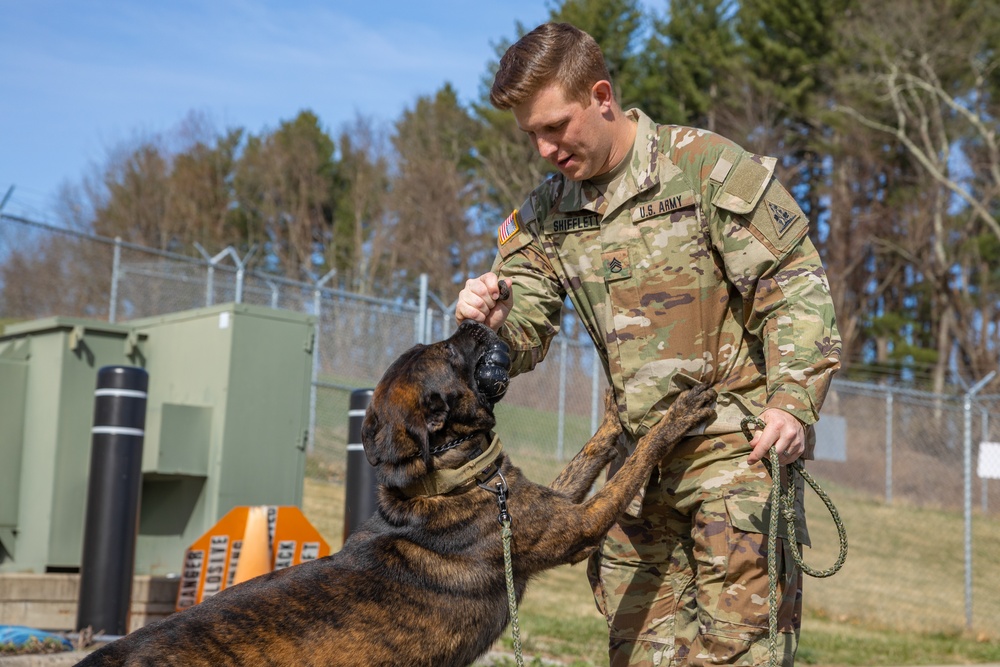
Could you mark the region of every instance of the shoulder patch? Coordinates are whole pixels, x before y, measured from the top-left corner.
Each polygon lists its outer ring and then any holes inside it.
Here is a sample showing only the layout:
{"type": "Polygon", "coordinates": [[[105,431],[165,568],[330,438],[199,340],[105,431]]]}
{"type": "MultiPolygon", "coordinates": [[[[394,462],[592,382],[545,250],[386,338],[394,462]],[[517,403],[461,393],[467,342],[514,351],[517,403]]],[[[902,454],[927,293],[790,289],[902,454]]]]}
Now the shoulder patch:
{"type": "Polygon", "coordinates": [[[748,217],[753,232],[777,255],[782,255],[799,241],[808,232],[808,219],[789,192],[778,182],[772,181],[766,190],[759,204],[748,217]]]}
{"type": "Polygon", "coordinates": [[[520,218],[518,209],[515,209],[499,227],[497,232],[498,238],[498,245],[502,246],[521,230],[520,218]]]}
{"type": "Polygon", "coordinates": [[[765,201],[771,213],[778,237],[782,237],[799,217],[799,214],[788,210],[775,203],[770,201],[765,201]]]}

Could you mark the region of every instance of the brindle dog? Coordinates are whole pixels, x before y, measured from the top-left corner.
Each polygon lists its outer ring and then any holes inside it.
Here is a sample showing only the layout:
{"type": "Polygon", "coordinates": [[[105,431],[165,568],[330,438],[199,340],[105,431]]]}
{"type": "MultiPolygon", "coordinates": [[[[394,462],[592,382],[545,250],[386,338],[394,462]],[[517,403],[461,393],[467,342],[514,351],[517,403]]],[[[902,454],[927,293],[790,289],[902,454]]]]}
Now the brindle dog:
{"type": "Polygon", "coordinates": [[[394,665],[440,667],[469,665],[500,637],[509,620],[497,492],[506,491],[511,524],[513,572],[517,598],[522,598],[529,578],[545,569],[582,560],[591,553],[663,457],[688,430],[713,415],[714,391],[703,386],[684,392],[602,489],[586,498],[601,470],[616,457],[616,441],[622,429],[610,393],[602,426],[549,488],[532,483],[497,446],[493,405],[506,388],[507,347],[485,326],[466,321],[451,338],[435,344],[415,346],[390,366],[376,388],[363,425],[363,444],[380,482],[377,514],[348,538],[341,551],[329,557],[264,575],[226,590],[185,611],[137,631],[92,653],[80,665],[394,665]],[[465,467],[469,475],[450,472],[465,467]]]}

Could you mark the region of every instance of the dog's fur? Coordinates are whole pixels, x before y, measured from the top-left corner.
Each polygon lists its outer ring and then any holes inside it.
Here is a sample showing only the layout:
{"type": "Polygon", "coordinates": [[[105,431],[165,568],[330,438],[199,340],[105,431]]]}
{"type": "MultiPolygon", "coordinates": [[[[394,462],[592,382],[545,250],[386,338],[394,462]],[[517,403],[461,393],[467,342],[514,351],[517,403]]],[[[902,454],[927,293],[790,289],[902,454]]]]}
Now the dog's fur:
{"type": "MultiPolygon", "coordinates": [[[[489,649],[509,622],[497,496],[473,482],[444,495],[409,497],[401,490],[434,470],[459,467],[487,448],[495,421],[491,404],[476,387],[476,364],[498,339],[490,329],[468,321],[448,340],[411,349],[393,363],[375,389],[363,428],[363,443],[380,481],[378,512],[332,556],[264,575],[226,590],[185,611],[137,631],[92,653],[80,665],[395,665],[440,667],[468,665],[489,649]],[[472,436],[460,445],[434,456],[432,449],[465,436],[472,436]]],[[[600,471],[616,457],[615,443],[622,429],[609,392],[604,421],[595,435],[548,488],[530,482],[503,452],[497,461],[508,486],[515,588],[519,600],[531,576],[558,565],[580,561],[592,552],[661,459],[688,430],[712,415],[713,390],[701,386],[683,393],[612,478],[589,499],[585,499],[600,471]]]]}

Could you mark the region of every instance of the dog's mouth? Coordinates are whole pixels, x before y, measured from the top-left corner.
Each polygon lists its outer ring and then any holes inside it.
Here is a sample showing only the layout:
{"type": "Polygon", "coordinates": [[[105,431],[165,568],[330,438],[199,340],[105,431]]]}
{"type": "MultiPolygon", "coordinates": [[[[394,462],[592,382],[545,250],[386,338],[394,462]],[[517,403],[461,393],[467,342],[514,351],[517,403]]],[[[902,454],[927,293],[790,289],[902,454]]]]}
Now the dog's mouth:
{"type": "Polygon", "coordinates": [[[485,353],[478,362],[475,374],[478,389],[485,399],[492,405],[502,399],[508,388],[510,379],[509,374],[511,364],[508,345],[498,338],[489,345],[485,353]]]}
{"type": "Polygon", "coordinates": [[[508,346],[490,329],[483,325],[476,324],[470,332],[477,343],[477,347],[483,346],[484,350],[477,362],[474,375],[477,389],[482,398],[492,407],[496,403],[503,398],[507,390],[510,379],[509,374],[511,363],[508,346]]]}

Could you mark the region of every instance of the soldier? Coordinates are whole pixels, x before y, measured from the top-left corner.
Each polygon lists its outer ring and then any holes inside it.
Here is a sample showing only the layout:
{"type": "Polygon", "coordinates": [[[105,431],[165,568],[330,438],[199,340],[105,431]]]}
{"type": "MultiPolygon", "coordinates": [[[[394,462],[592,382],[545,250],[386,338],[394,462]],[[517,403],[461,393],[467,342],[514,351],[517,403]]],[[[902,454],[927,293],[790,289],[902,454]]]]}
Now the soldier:
{"type": "MultiPolygon", "coordinates": [[[[608,620],[610,665],[766,664],[768,659],[768,588],[765,507],[772,480],[763,460],[774,446],[785,465],[809,453],[814,425],[833,374],[839,366],[840,344],[826,274],[808,234],[808,219],[773,175],[776,159],[751,154],[725,138],[700,129],[656,124],[637,108],[624,112],[616,100],[601,50],[591,36],[567,24],[543,24],[520,39],[503,55],[490,93],[493,105],[510,110],[541,156],[559,172],[537,187],[498,229],[498,252],[492,271],[467,282],[456,305],[456,319],[475,319],[495,329],[511,347],[514,373],[531,371],[544,357],[559,328],[561,307],[567,295],[598,350],[618,403],[628,452],[683,388],[707,381],[718,391],[717,418],[682,441],[605,540],[587,568],[598,606],[608,620]],[[740,428],[745,416],[758,416],[766,425],[748,442],[740,428]],[[500,280],[512,288],[512,298],[500,300],[500,280]]],[[[779,647],[784,665],[793,664],[800,626],[801,578],[784,540],[779,540],[779,647]]],[[[800,543],[808,544],[800,502],[797,527],[800,543]]]]}

